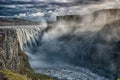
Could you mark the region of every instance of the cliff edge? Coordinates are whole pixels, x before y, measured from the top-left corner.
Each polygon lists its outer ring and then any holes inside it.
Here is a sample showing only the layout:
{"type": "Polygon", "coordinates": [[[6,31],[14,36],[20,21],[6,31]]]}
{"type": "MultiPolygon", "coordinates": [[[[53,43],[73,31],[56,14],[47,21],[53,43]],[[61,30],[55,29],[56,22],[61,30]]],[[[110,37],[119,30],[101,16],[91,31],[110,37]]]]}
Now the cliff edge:
{"type": "Polygon", "coordinates": [[[40,80],[38,79],[43,80],[54,80],[44,75],[42,75],[35,73],[31,67],[30,66],[28,62],[28,59],[24,52],[21,50],[19,44],[16,31],[15,29],[0,29],[0,80],[5,80],[3,79],[8,80],[40,80]]]}

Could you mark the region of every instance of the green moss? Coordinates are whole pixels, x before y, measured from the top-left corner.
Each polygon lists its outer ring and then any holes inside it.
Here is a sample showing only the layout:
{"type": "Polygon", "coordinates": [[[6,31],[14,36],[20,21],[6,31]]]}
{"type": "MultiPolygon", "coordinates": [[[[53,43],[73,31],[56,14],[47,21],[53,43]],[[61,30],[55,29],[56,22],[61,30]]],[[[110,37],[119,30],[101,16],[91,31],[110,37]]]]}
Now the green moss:
{"type": "Polygon", "coordinates": [[[8,79],[9,80],[28,80],[30,79],[26,77],[28,76],[23,75],[18,74],[20,73],[16,73],[10,70],[3,70],[5,71],[0,71],[0,72],[4,74],[4,77],[8,79]]]}

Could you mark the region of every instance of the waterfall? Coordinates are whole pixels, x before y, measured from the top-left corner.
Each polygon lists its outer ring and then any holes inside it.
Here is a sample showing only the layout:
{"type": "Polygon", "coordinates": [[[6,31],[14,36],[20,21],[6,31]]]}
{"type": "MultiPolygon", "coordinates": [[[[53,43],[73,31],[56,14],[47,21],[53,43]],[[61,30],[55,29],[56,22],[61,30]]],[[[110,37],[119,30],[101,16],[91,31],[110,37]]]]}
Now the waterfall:
{"type": "MultiPolygon", "coordinates": [[[[48,27],[40,28],[42,27],[22,29],[17,29],[18,38],[20,43],[20,45],[23,51],[25,51],[30,52],[27,54],[31,54],[34,55],[34,59],[30,59],[30,63],[32,67],[36,70],[42,70],[38,68],[46,68],[46,64],[48,66],[54,67],[54,63],[56,65],[60,64],[64,65],[65,64],[77,66],[79,67],[82,66],[86,67],[90,69],[94,72],[101,75],[106,75],[108,76],[115,75],[120,71],[120,65],[119,63],[120,57],[117,51],[120,51],[115,47],[119,47],[119,43],[120,39],[119,35],[120,33],[120,12],[119,8],[114,10],[103,10],[97,11],[93,13],[81,16],[79,16],[79,19],[76,17],[68,15],[69,16],[65,16],[54,23],[54,26],[51,26],[49,30],[48,27]],[[101,69],[106,72],[104,73],[106,74],[97,71],[100,71],[97,69],[101,69]],[[107,75],[108,73],[112,74],[111,75],[107,75]],[[118,56],[117,58],[116,60],[116,56],[118,56]]],[[[98,78],[94,79],[91,78],[91,80],[95,80],[98,78]]]]}
{"type": "Polygon", "coordinates": [[[18,38],[20,45],[21,49],[24,51],[30,51],[31,48],[36,47],[40,45],[40,41],[42,36],[44,32],[44,30],[47,26],[45,22],[40,25],[30,25],[30,27],[26,26],[23,27],[23,26],[20,28],[18,28],[16,29],[18,38]]]}
{"type": "Polygon", "coordinates": [[[21,49],[24,50],[30,50],[28,49],[34,45],[35,46],[39,45],[37,43],[37,42],[39,38],[39,34],[41,34],[41,29],[39,28],[29,28],[25,29],[17,29],[17,33],[20,45],[21,49]],[[35,44],[32,44],[33,43],[35,44]],[[24,47],[23,48],[23,46],[24,46],[24,47]]]}

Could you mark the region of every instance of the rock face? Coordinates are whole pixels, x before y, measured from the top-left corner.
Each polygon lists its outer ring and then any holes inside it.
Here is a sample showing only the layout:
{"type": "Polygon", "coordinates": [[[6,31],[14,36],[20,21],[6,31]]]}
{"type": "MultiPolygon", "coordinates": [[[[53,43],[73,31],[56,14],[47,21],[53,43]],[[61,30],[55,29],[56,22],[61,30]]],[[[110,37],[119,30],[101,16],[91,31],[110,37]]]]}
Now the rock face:
{"type": "Polygon", "coordinates": [[[17,37],[16,30],[12,29],[0,29],[0,69],[4,70],[8,69],[12,70],[16,72],[20,72],[20,71],[24,66],[25,65],[23,61],[23,57],[24,59],[25,57],[24,53],[20,52],[19,44],[18,41],[17,37]]]}

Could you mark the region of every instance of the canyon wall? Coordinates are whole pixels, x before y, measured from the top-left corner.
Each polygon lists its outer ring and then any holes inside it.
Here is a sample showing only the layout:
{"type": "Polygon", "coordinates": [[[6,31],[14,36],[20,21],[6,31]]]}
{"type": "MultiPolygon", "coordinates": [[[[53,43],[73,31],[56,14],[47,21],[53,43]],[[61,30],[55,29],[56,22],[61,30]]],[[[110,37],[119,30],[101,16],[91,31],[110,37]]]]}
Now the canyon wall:
{"type": "Polygon", "coordinates": [[[27,61],[27,58],[23,52],[21,51],[18,40],[16,30],[14,29],[0,29],[0,69],[5,70],[9,69],[15,71],[16,72],[20,72],[25,66],[24,60],[26,59],[27,61]]]}

